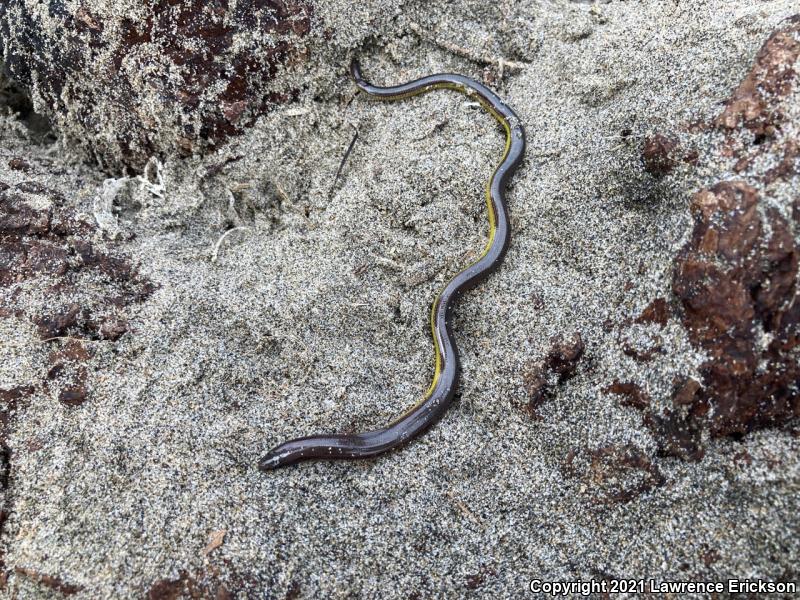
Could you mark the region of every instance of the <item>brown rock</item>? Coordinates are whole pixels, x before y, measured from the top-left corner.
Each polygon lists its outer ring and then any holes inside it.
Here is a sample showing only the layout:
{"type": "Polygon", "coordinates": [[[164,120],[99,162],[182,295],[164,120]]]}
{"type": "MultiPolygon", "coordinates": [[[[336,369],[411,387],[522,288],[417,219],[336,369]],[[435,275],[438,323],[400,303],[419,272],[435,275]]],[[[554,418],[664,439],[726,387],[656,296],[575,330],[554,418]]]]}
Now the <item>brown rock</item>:
{"type": "Polygon", "coordinates": [[[0,403],[7,406],[12,405],[18,400],[33,393],[34,389],[30,386],[17,386],[9,389],[0,389],[0,403]]]}
{"type": "Polygon", "coordinates": [[[31,170],[31,165],[24,159],[20,157],[16,157],[11,159],[8,163],[9,168],[13,170],[27,172],[31,170]]]}
{"type": "Polygon", "coordinates": [[[86,401],[88,394],[86,387],[80,383],[76,385],[70,386],[62,390],[59,395],[59,401],[68,406],[74,407],[82,404],[86,401]]]}
{"type": "Polygon", "coordinates": [[[58,295],[69,296],[75,289],[75,273],[84,270],[95,271],[103,277],[110,292],[91,310],[78,308],[73,302],[59,312],[43,315],[32,316],[43,339],[62,336],[68,331],[74,336],[115,340],[123,334],[126,327],[123,319],[103,315],[103,304],[118,309],[146,300],[156,287],[152,283],[140,277],[136,269],[126,258],[98,250],[87,238],[94,232],[95,226],[78,218],[73,211],[62,207],[63,198],[37,181],[27,181],[0,191],[0,286],[9,286],[20,282],[45,276],[48,282],[55,280],[48,290],[52,306],[59,306],[58,295]],[[25,194],[45,196],[51,202],[51,209],[35,209],[25,200],[25,194]]]}
{"type": "Polygon", "coordinates": [[[548,368],[553,372],[557,374],[562,381],[572,376],[575,372],[578,363],[585,351],[585,346],[580,333],[576,332],[567,338],[560,336],[551,339],[551,349],[548,354],[546,361],[548,368]]]}
{"type": "Polygon", "coordinates": [[[786,20],[779,29],[773,33],[761,48],[750,71],[728,101],[725,109],[716,122],[719,127],[729,130],[744,127],[753,132],[757,139],[774,136],[776,128],[785,118],[783,112],[776,109],[776,98],[785,97],[791,92],[796,80],[796,74],[793,68],[794,64],[800,56],[800,42],[797,37],[800,32],[800,14],[786,20]]]}
{"type": "Polygon", "coordinates": [[[477,573],[467,576],[465,584],[466,588],[472,590],[478,589],[485,584],[489,576],[495,576],[497,572],[493,566],[482,565],[477,573]]]}
{"type": "Polygon", "coordinates": [[[647,492],[664,484],[665,479],[643,451],[632,444],[620,445],[610,444],[589,452],[591,460],[589,470],[583,480],[592,488],[598,501],[605,503],[626,503],[647,492]]]}
{"type": "Polygon", "coordinates": [[[678,142],[673,138],[668,137],[661,134],[655,134],[654,136],[646,139],[644,145],[642,152],[642,160],[647,172],[656,177],[662,177],[672,171],[678,163],[678,142]]]}
{"type": "Polygon", "coordinates": [[[693,378],[687,378],[675,387],[672,397],[673,404],[676,406],[692,406],[695,402],[697,394],[701,389],[701,384],[693,378]]]}
{"type": "Polygon", "coordinates": [[[650,405],[651,400],[647,393],[638,384],[631,382],[620,382],[616,379],[612,384],[603,389],[603,392],[622,396],[620,403],[624,406],[629,406],[641,410],[647,409],[650,405]]]}
{"type": "Polygon", "coordinates": [[[40,573],[32,569],[17,566],[13,569],[17,574],[22,575],[36,582],[41,585],[51,589],[65,596],[73,595],[83,590],[82,586],[68,583],[58,577],[40,573]]]}
{"type": "Polygon", "coordinates": [[[534,363],[528,366],[523,375],[523,386],[528,397],[528,402],[525,407],[531,417],[537,419],[541,418],[538,412],[538,410],[548,397],[548,384],[546,376],[546,371],[543,365],[534,363]]]}
{"type": "Polygon", "coordinates": [[[663,415],[652,413],[645,415],[644,421],[650,430],[659,446],[659,455],[680,458],[686,460],[700,460],[704,455],[704,450],[701,441],[702,437],[700,424],[696,420],[682,417],[677,411],[670,411],[663,415]]]}
{"type": "Polygon", "coordinates": [[[632,358],[636,361],[644,363],[650,362],[655,358],[657,354],[664,354],[663,346],[658,345],[645,349],[639,349],[627,342],[623,344],[623,354],[632,358]]]}
{"type": "Polygon", "coordinates": [[[551,394],[553,383],[560,383],[566,380],[574,374],[578,363],[583,355],[585,347],[580,334],[576,332],[568,338],[558,336],[551,339],[551,347],[544,360],[528,362],[523,370],[523,386],[529,399],[525,409],[533,419],[541,419],[538,410],[551,394]]]}
{"type": "Polygon", "coordinates": [[[657,324],[662,328],[667,325],[669,319],[670,311],[667,301],[663,298],[657,298],[652,301],[634,321],[636,324],[648,324],[652,323],[657,324]]]}
{"type": "Polygon", "coordinates": [[[75,340],[71,340],[60,349],[49,353],[47,361],[51,364],[57,364],[65,362],[83,362],[89,360],[91,353],[82,342],[75,340]]]}
{"type": "Polygon", "coordinates": [[[41,316],[34,320],[38,328],[38,333],[41,339],[49,339],[63,336],[72,328],[77,326],[79,317],[81,310],[80,306],[76,304],[70,304],[59,311],[50,315],[41,316]]]}
{"type": "Polygon", "coordinates": [[[672,289],[684,308],[682,318],[692,342],[704,350],[710,358],[702,365],[703,387],[691,396],[680,394],[680,399],[696,414],[704,413],[712,406],[710,421],[712,433],[716,435],[742,434],[755,427],[786,421],[800,414],[800,402],[796,388],[800,373],[796,359],[787,352],[796,344],[798,323],[797,296],[798,251],[787,222],[774,210],[759,211],[759,196],[755,189],[742,182],[722,182],[695,195],[691,206],[695,222],[691,240],[676,257],[672,289]],[[775,337],[768,347],[761,346],[762,331],[775,337]]]}
{"type": "Polygon", "coordinates": [[[37,274],[57,276],[56,277],[65,275],[69,269],[69,255],[67,250],[57,245],[44,242],[30,242],[25,250],[26,259],[20,269],[32,275],[37,274]]]}
{"type": "Polygon", "coordinates": [[[31,395],[35,390],[33,386],[17,386],[9,389],[0,389],[0,447],[5,446],[5,439],[8,432],[7,429],[12,414],[17,408],[19,401],[31,395]]]}
{"type": "Polygon", "coordinates": [[[36,210],[26,203],[22,197],[9,191],[0,192],[0,234],[39,236],[46,234],[49,230],[50,224],[50,211],[36,210]]]}
{"type": "Polygon", "coordinates": [[[185,576],[174,580],[163,579],[154,583],[148,592],[147,596],[148,600],[176,600],[182,597],[186,588],[185,576]]]}
{"type": "Polygon", "coordinates": [[[12,77],[26,88],[35,87],[42,104],[36,108],[47,111],[57,129],[105,167],[117,171],[129,168],[141,171],[150,156],[175,152],[192,153],[215,149],[229,137],[238,135],[274,106],[290,101],[298,91],[278,79],[279,71],[308,60],[303,41],[311,31],[313,8],[310,0],[208,0],[143,0],[138,10],[126,4],[110,5],[101,13],[92,3],[49,0],[46,10],[32,11],[23,0],[6,0],[0,4],[0,38],[5,41],[3,60],[12,77]]]}
{"type": "Polygon", "coordinates": [[[800,162],[800,144],[795,140],[788,140],[782,150],[782,157],[778,165],[766,171],[763,177],[763,181],[768,185],[777,181],[786,180],[798,173],[798,162],[800,162]]]}

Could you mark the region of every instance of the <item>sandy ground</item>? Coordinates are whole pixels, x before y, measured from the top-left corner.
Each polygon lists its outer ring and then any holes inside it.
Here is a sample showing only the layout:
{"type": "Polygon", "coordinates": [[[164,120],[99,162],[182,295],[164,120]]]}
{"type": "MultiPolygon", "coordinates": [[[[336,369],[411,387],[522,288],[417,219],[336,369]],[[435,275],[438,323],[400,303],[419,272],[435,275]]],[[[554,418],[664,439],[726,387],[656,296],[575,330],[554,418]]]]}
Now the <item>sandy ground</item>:
{"type": "MultiPolygon", "coordinates": [[[[100,222],[95,243],[118,247],[158,289],[144,302],[125,308],[131,329],[116,342],[92,341],[88,401],[66,407],[55,392],[37,391],[17,413],[7,441],[14,454],[7,501],[11,513],[3,533],[9,598],[48,598],[59,592],[30,573],[51,576],[74,598],[178,597],[186,595],[248,597],[525,597],[529,580],[651,577],[659,580],[752,578],[797,579],[800,560],[800,439],[786,430],[761,430],[740,440],[704,439],[705,457],[695,462],[660,456],[638,413],[603,391],[615,378],[638,381],[656,402],[666,405],[674,377],[694,373],[701,359],[674,317],[663,330],[637,324],[623,334],[634,344],[660,334],[666,352],[647,364],[624,355],[618,332],[603,325],[637,316],[654,298],[669,295],[672,259],[690,231],[689,196],[728,167],[682,169],[658,183],[642,170],[640,141],[651,132],[717,113],[768,35],[797,6],[792,2],[568,3],[556,2],[485,8],[483,2],[458,2],[458,11],[406,7],[390,20],[375,4],[389,34],[359,50],[366,74],[377,83],[399,82],[434,71],[455,71],[482,78],[483,67],[448,51],[442,41],[524,63],[493,84],[526,124],[528,154],[509,191],[514,239],[503,268],[458,305],[455,326],[464,358],[459,400],[438,426],[406,448],[373,461],[307,464],[266,474],[255,469],[260,454],[289,437],[327,431],[363,430],[385,424],[424,393],[432,369],[427,309],[438,288],[483,247],[486,231],[482,187],[504,145],[492,118],[457,94],[441,92],[398,103],[378,103],[356,96],[342,63],[316,100],[311,94],[260,119],[250,131],[211,156],[151,162],[148,179],[122,179],[112,205],[102,200],[104,174],[71,160],[68,145],[34,145],[8,117],[1,132],[3,156],[25,155],[37,177],[64,194],[67,205],[100,222]],[[551,337],[580,332],[587,348],[574,377],[557,386],[535,419],[526,412],[525,369],[547,353],[551,337]],[[647,457],[651,470],[622,473],[618,484],[592,471],[593,450],[631,445],[647,457]],[[637,486],[624,477],[656,477],[663,480],[624,501],[610,501],[605,488],[637,486]],[[332,180],[355,127],[360,136],[334,190],[332,180]],[[209,539],[224,529],[222,543],[208,552],[209,539]],[[422,41],[409,22],[438,42],[422,41]]],[[[52,345],[42,344],[30,321],[0,320],[0,388],[41,381],[52,345]]],[[[12,185],[34,176],[9,168],[0,160],[0,180],[12,185]]],[[[364,37],[356,20],[338,17],[343,39],[364,37]]],[[[41,282],[31,285],[26,302],[48,306],[41,282]]]]}

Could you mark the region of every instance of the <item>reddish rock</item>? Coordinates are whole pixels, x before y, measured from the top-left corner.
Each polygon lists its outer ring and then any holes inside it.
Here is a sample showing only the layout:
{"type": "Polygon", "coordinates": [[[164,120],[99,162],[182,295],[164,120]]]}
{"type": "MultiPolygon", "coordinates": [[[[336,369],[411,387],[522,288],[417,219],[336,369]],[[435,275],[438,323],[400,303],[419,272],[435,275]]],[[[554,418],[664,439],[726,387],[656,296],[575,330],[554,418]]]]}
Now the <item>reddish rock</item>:
{"type": "Polygon", "coordinates": [[[183,597],[187,586],[185,577],[173,580],[169,579],[163,579],[154,583],[148,592],[147,596],[148,600],[176,600],[183,597]]]}
{"type": "Polygon", "coordinates": [[[798,250],[787,222],[776,212],[769,209],[759,210],[759,193],[744,182],[729,181],[720,183],[695,195],[692,204],[694,227],[691,239],[676,257],[672,289],[683,306],[682,320],[692,342],[704,350],[709,359],[701,366],[702,386],[686,403],[690,406],[706,403],[713,408],[708,418],[714,435],[743,434],[755,427],[784,422],[800,414],[800,399],[796,385],[800,378],[800,368],[791,351],[797,344],[798,314],[797,303],[798,250]],[[765,346],[762,340],[766,334],[770,340],[765,346]]]}
{"type": "Polygon", "coordinates": [[[702,424],[693,418],[686,418],[676,411],[669,411],[665,414],[649,413],[645,415],[644,422],[651,432],[659,447],[659,455],[694,461],[702,459],[705,453],[702,443],[702,424]]]}
{"type": "Polygon", "coordinates": [[[674,138],[668,137],[659,133],[645,140],[642,152],[642,159],[646,171],[656,177],[663,177],[674,169],[678,163],[679,159],[678,155],[678,142],[674,138]]]}
{"type": "Polygon", "coordinates": [[[627,342],[623,344],[622,352],[626,355],[638,362],[645,363],[650,362],[655,358],[657,354],[663,354],[664,352],[663,348],[659,345],[644,349],[640,349],[627,342]]]}
{"type": "Polygon", "coordinates": [[[645,410],[650,406],[651,400],[649,396],[638,384],[631,382],[622,382],[615,380],[612,384],[603,389],[603,392],[621,396],[620,404],[641,410],[645,410]]]}
{"type": "Polygon", "coordinates": [[[38,317],[35,320],[38,330],[39,337],[42,339],[50,339],[66,335],[70,329],[78,326],[78,320],[81,310],[80,306],[76,304],[72,304],[65,307],[59,311],[51,314],[38,317]]]}
{"type": "Polygon", "coordinates": [[[686,378],[675,387],[672,397],[673,404],[676,406],[691,406],[695,404],[697,395],[701,388],[701,384],[696,380],[692,378],[686,378]]]}
{"type": "Polygon", "coordinates": [[[585,346],[580,333],[577,332],[566,338],[561,336],[555,337],[551,340],[551,348],[547,356],[546,363],[548,368],[559,376],[560,380],[564,380],[572,376],[575,372],[578,363],[585,351],[585,346]]]}
{"type": "Polygon", "coordinates": [[[528,397],[528,402],[525,406],[525,409],[533,419],[541,419],[538,410],[551,394],[553,385],[564,381],[574,375],[578,364],[584,353],[585,347],[580,334],[576,332],[567,338],[558,336],[551,339],[551,347],[543,361],[529,361],[523,370],[523,386],[528,397]]]}
{"type": "Polygon", "coordinates": [[[63,389],[59,394],[59,401],[68,406],[73,407],[79,406],[87,400],[88,392],[84,384],[76,384],[63,389]]]}
{"type": "Polygon", "coordinates": [[[620,445],[610,444],[589,452],[590,466],[583,479],[587,486],[591,488],[597,501],[603,503],[626,503],[649,491],[664,484],[665,480],[657,468],[642,450],[631,444],[620,445]]]}
{"type": "Polygon", "coordinates": [[[55,364],[66,362],[83,362],[89,360],[92,354],[82,342],[75,340],[71,340],[60,349],[53,351],[48,354],[48,363],[55,364]]]}
{"type": "Polygon", "coordinates": [[[231,136],[239,135],[272,107],[290,101],[298,91],[279,78],[279,72],[308,60],[304,39],[311,33],[313,10],[310,0],[208,0],[144,0],[136,10],[127,5],[99,7],[97,3],[50,0],[42,10],[32,10],[25,0],[6,0],[0,4],[0,57],[13,78],[23,86],[36,89],[40,110],[47,111],[57,129],[105,167],[116,171],[130,168],[140,171],[151,156],[173,152],[192,153],[213,150],[231,136]]]}
{"type": "Polygon", "coordinates": [[[71,210],[63,207],[64,200],[58,193],[35,181],[28,181],[0,190],[0,286],[10,286],[24,281],[46,277],[49,283],[48,294],[52,306],[61,307],[47,314],[31,315],[43,340],[68,334],[78,337],[114,340],[119,338],[126,329],[124,319],[103,313],[145,301],[156,287],[140,276],[134,266],[124,257],[99,250],[89,240],[96,230],[96,226],[81,219],[71,210]],[[72,302],[64,306],[58,297],[68,297],[76,292],[76,277],[82,272],[95,272],[101,276],[108,293],[92,306],[82,307],[72,302]],[[27,195],[45,196],[48,208],[36,209],[26,200],[27,195]]]}
{"type": "Polygon", "coordinates": [[[477,573],[467,576],[465,584],[465,587],[470,590],[474,590],[478,589],[484,585],[489,577],[495,576],[498,573],[494,567],[484,565],[480,567],[479,571],[477,573]]]}
{"type": "Polygon", "coordinates": [[[788,140],[782,149],[782,156],[780,162],[774,167],[766,171],[762,179],[768,185],[780,181],[786,180],[798,173],[798,163],[800,163],[800,144],[795,140],[788,140]]]}
{"type": "Polygon", "coordinates": [[[636,324],[656,324],[663,328],[668,323],[670,312],[669,306],[664,298],[657,298],[652,301],[634,321],[636,324]]]}
{"type": "MultiPolygon", "coordinates": [[[[219,581],[219,576],[216,569],[209,569],[208,572],[197,572],[193,574],[183,571],[177,579],[162,579],[154,582],[148,591],[146,596],[147,600],[176,600],[186,598],[228,600],[236,596],[230,591],[226,585],[219,581]]],[[[245,579],[233,570],[229,576],[237,586],[243,589],[250,587],[245,579]]],[[[250,593],[241,597],[251,597],[250,593]]]]}
{"type": "Polygon", "coordinates": [[[0,192],[0,235],[19,235],[40,236],[46,234],[50,227],[50,212],[43,210],[35,210],[18,194],[7,191],[0,192]]]}
{"type": "Polygon", "coordinates": [[[524,408],[531,417],[537,420],[541,418],[538,410],[544,403],[547,399],[549,390],[546,375],[546,370],[542,364],[533,363],[528,365],[523,374],[523,386],[528,397],[528,401],[524,408]]]}
{"type": "Polygon", "coordinates": [[[35,390],[33,386],[17,386],[9,389],[0,389],[0,447],[5,447],[5,438],[8,433],[7,429],[12,413],[17,408],[19,401],[31,395],[35,390]]]}
{"type": "Polygon", "coordinates": [[[800,54],[800,14],[786,20],[779,29],[773,33],[761,48],[750,71],[726,103],[726,108],[716,120],[716,124],[721,128],[731,130],[743,127],[751,131],[758,138],[774,136],[776,129],[785,119],[785,113],[781,110],[775,98],[787,97],[796,84],[797,75],[793,67],[800,54]]]}
{"type": "Polygon", "coordinates": [[[9,168],[13,170],[27,172],[31,170],[31,165],[24,159],[20,157],[16,157],[11,159],[8,163],[9,168]]]}
{"type": "Polygon", "coordinates": [[[30,386],[18,386],[8,389],[0,389],[0,405],[7,406],[13,406],[16,402],[16,401],[33,393],[34,389],[30,386]]]}
{"type": "Polygon", "coordinates": [[[32,275],[49,275],[57,277],[64,276],[69,269],[69,252],[64,248],[51,243],[39,242],[41,243],[30,242],[26,249],[26,260],[23,269],[32,275]]]}
{"type": "Polygon", "coordinates": [[[28,578],[43,586],[51,589],[64,596],[71,596],[83,590],[82,586],[71,584],[58,577],[40,573],[32,569],[15,566],[14,571],[18,574],[28,578]]]}

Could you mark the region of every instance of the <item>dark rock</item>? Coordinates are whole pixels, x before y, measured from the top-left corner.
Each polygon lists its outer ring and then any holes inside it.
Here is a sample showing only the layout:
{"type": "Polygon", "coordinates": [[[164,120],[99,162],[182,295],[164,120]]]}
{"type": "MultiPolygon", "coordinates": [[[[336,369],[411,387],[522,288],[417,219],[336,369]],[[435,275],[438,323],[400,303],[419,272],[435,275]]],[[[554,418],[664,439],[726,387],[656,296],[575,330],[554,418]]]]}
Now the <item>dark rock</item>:
{"type": "Polygon", "coordinates": [[[528,397],[528,401],[525,407],[527,411],[532,418],[539,419],[540,417],[538,410],[544,403],[548,396],[548,383],[545,369],[543,365],[534,363],[528,366],[523,375],[523,386],[528,397]]]}
{"type": "Polygon", "coordinates": [[[799,302],[797,294],[798,251],[787,222],[775,210],[758,211],[760,198],[755,189],[742,182],[723,182],[694,196],[692,207],[695,222],[691,239],[676,258],[672,289],[684,308],[682,319],[692,342],[704,350],[709,358],[702,366],[703,386],[694,396],[697,402],[707,402],[714,408],[709,419],[714,435],[743,434],[755,427],[787,421],[800,414],[800,399],[796,384],[800,379],[800,366],[791,351],[797,344],[798,312],[795,306],[799,302]],[[762,343],[762,331],[773,337],[765,348],[762,343]]]}
{"type": "Polygon", "coordinates": [[[693,406],[696,402],[696,397],[701,388],[701,384],[693,378],[687,378],[674,388],[672,399],[674,406],[693,406]]]}
{"type": "Polygon", "coordinates": [[[688,406],[697,412],[686,415],[677,410],[671,410],[662,415],[653,410],[651,399],[641,386],[633,382],[621,382],[616,380],[602,391],[622,397],[620,404],[642,411],[644,424],[650,431],[659,447],[659,454],[689,460],[700,460],[704,454],[702,443],[702,426],[698,417],[705,415],[699,409],[705,405],[696,397],[701,388],[699,382],[690,378],[683,380],[675,387],[672,398],[675,407],[688,406]]]}
{"type": "Polygon", "coordinates": [[[128,331],[128,325],[127,320],[111,318],[102,323],[100,327],[100,337],[106,340],[115,341],[128,331]]]}
{"type": "Polygon", "coordinates": [[[16,157],[11,159],[8,163],[9,168],[13,170],[27,172],[31,170],[31,165],[24,159],[20,157],[16,157]]]}
{"type": "Polygon", "coordinates": [[[148,592],[147,596],[148,600],[176,600],[183,597],[186,589],[185,577],[173,580],[163,579],[154,583],[148,592]]]}
{"type": "Polygon", "coordinates": [[[551,349],[548,354],[546,361],[548,368],[553,372],[557,374],[562,381],[572,376],[575,372],[577,365],[585,350],[585,346],[580,333],[577,332],[566,338],[560,336],[551,339],[551,349]]]}
{"type": "Polygon", "coordinates": [[[121,4],[118,9],[99,11],[93,2],[73,3],[62,0],[50,0],[45,10],[34,11],[22,0],[6,0],[0,8],[0,38],[5,40],[3,60],[12,77],[25,87],[36,87],[38,109],[47,110],[58,130],[107,168],[141,170],[151,155],[179,152],[188,154],[216,148],[229,137],[238,135],[273,106],[290,101],[297,91],[279,79],[278,73],[307,60],[308,54],[302,42],[311,31],[313,9],[309,0],[214,0],[199,3],[194,0],[145,0],[138,11],[121,4]]]}
{"type": "Polygon", "coordinates": [[[0,234],[6,233],[20,235],[40,236],[45,234],[49,231],[50,223],[50,211],[34,209],[19,196],[9,192],[10,191],[0,192],[0,234]]]}
{"type": "Polygon", "coordinates": [[[72,328],[77,326],[81,308],[78,304],[72,304],[65,307],[58,312],[36,318],[35,322],[38,328],[38,334],[41,339],[50,339],[63,336],[72,328]]]}
{"type": "Polygon", "coordinates": [[[524,408],[531,417],[537,420],[541,418],[538,410],[549,397],[555,384],[564,382],[574,374],[585,349],[580,333],[576,332],[568,338],[558,336],[551,339],[551,347],[544,360],[527,362],[523,371],[523,386],[529,399],[524,408]]]}
{"type": "Polygon", "coordinates": [[[59,401],[68,406],[75,407],[82,404],[87,400],[88,392],[84,384],[77,384],[64,388],[59,394],[59,401]]]}
{"type": "Polygon", "coordinates": [[[645,410],[650,406],[651,400],[649,396],[638,384],[631,382],[620,382],[616,379],[612,384],[603,389],[604,392],[618,395],[622,397],[620,404],[641,410],[645,410]]]}
{"type": "Polygon", "coordinates": [[[49,353],[48,356],[48,363],[53,364],[66,361],[69,362],[82,362],[91,359],[91,353],[82,342],[75,340],[71,340],[60,349],[49,353]]]}
{"type": "Polygon", "coordinates": [[[800,54],[800,41],[797,36],[800,31],[800,14],[786,20],[779,29],[773,33],[761,48],[750,71],[726,103],[726,108],[716,120],[716,124],[722,129],[733,130],[743,127],[751,131],[757,138],[774,136],[776,129],[785,119],[785,113],[777,108],[776,98],[787,97],[796,82],[797,75],[793,67],[800,54]]]}
{"type": "Polygon", "coordinates": [[[290,584],[288,588],[284,597],[284,600],[297,600],[301,597],[301,593],[302,589],[300,584],[297,580],[293,580],[290,584]]]}
{"type": "Polygon", "coordinates": [[[7,426],[10,420],[10,415],[16,408],[19,401],[31,395],[35,390],[33,386],[18,386],[8,389],[0,389],[0,446],[5,445],[5,438],[7,434],[7,426]]]}
{"type": "Polygon", "coordinates": [[[682,417],[677,411],[670,411],[663,415],[649,413],[645,415],[644,421],[650,430],[658,445],[660,455],[694,461],[702,459],[705,453],[702,443],[702,432],[700,423],[694,419],[682,417]]]}
{"type": "Polygon", "coordinates": [[[40,573],[34,570],[15,566],[14,571],[19,575],[24,576],[41,585],[59,593],[65,596],[71,596],[83,590],[82,586],[68,583],[58,577],[40,573]]]}
{"type": "Polygon", "coordinates": [[[661,134],[657,134],[652,137],[646,139],[644,145],[642,152],[642,160],[647,172],[656,177],[662,177],[672,171],[678,163],[677,153],[678,147],[678,142],[674,139],[661,134]]]}
{"type": "Polygon", "coordinates": [[[666,300],[663,298],[656,298],[644,309],[640,316],[633,321],[638,324],[648,324],[652,323],[657,324],[662,328],[667,325],[670,314],[670,310],[666,300]]]}
{"type": "Polygon", "coordinates": [[[33,388],[29,386],[18,386],[10,389],[0,389],[0,403],[7,406],[13,405],[16,401],[33,393],[33,388]]]}
{"type": "Polygon", "coordinates": [[[664,352],[663,347],[657,345],[653,347],[645,349],[639,349],[627,342],[623,344],[623,354],[632,358],[636,361],[644,363],[650,362],[655,358],[657,354],[663,354],[664,352]]]}
{"type": "Polygon", "coordinates": [[[620,445],[610,444],[594,450],[589,453],[591,459],[589,469],[583,478],[587,486],[591,488],[597,501],[603,503],[626,503],[649,491],[664,484],[665,480],[657,468],[642,450],[631,444],[620,445]]]}
{"type": "Polygon", "coordinates": [[[54,203],[59,205],[63,204],[63,196],[58,192],[37,181],[30,180],[21,182],[14,186],[16,190],[29,194],[40,196],[46,196],[52,199],[54,203]]]}
{"type": "Polygon", "coordinates": [[[88,239],[96,229],[94,225],[78,218],[72,210],[62,207],[63,199],[55,192],[35,181],[27,181],[0,192],[0,286],[7,286],[44,276],[55,282],[48,291],[52,304],[58,306],[58,295],[67,296],[76,290],[75,278],[80,271],[94,271],[102,276],[109,293],[99,299],[101,305],[82,311],[72,304],[60,312],[32,317],[43,339],[62,336],[68,331],[77,336],[115,340],[124,333],[124,320],[104,315],[110,308],[120,309],[146,300],[156,287],[152,283],[139,276],[137,270],[127,259],[96,248],[88,239]],[[44,196],[50,201],[51,209],[34,209],[19,192],[44,196]]]}
{"type": "Polygon", "coordinates": [[[77,376],[79,383],[67,386],[59,392],[59,401],[68,406],[74,407],[82,404],[88,399],[88,391],[84,382],[86,378],[86,369],[80,368],[77,376]]]}
{"type": "Polygon", "coordinates": [[[66,274],[69,269],[69,265],[68,261],[69,257],[68,251],[63,248],[56,245],[42,242],[37,243],[33,242],[28,245],[25,252],[26,260],[22,268],[23,271],[32,275],[49,275],[58,277],[66,274]]]}
{"type": "Polygon", "coordinates": [[[59,363],[52,366],[48,371],[47,376],[46,376],[48,380],[53,380],[59,377],[63,374],[64,370],[64,363],[59,363]]]}
{"type": "Polygon", "coordinates": [[[465,585],[467,589],[474,590],[478,589],[486,583],[488,576],[496,576],[496,569],[490,566],[482,566],[477,573],[469,576],[466,579],[465,585]]]}

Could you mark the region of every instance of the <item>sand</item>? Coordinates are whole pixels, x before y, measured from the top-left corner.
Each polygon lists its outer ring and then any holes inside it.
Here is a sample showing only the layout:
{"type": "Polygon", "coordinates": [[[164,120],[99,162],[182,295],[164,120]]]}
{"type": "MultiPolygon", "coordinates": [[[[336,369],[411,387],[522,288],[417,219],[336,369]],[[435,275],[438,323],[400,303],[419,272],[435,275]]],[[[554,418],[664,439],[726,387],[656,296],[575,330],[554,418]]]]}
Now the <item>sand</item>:
{"type": "MultiPolygon", "coordinates": [[[[728,168],[682,169],[656,182],[640,163],[643,137],[719,111],[768,35],[797,6],[792,2],[711,1],[699,3],[485,3],[462,0],[450,7],[376,3],[362,10],[374,16],[373,31],[332,4],[318,15],[340,33],[319,64],[340,60],[334,75],[309,74],[312,92],[262,118],[246,133],[209,156],[152,160],[149,181],[134,177],[103,184],[108,175],[82,162],[66,140],[37,146],[11,116],[1,121],[2,156],[26,156],[35,174],[13,171],[0,159],[0,180],[10,184],[36,177],[64,194],[67,205],[97,222],[96,244],[123,252],[157,288],[146,301],[124,308],[131,329],[116,342],[92,341],[88,401],[66,407],[54,391],[39,390],[16,413],[7,442],[13,456],[3,536],[9,598],[49,598],[58,592],[30,573],[59,578],[74,598],[202,597],[281,598],[358,597],[525,597],[530,579],[651,578],[658,580],[797,579],[800,560],[800,439],[785,428],[759,430],[739,440],[704,436],[705,456],[697,462],[662,456],[639,413],[603,390],[615,379],[637,381],[658,406],[667,406],[674,378],[695,373],[702,359],[678,320],[609,331],[604,322],[634,318],[655,298],[669,296],[673,257],[690,233],[689,197],[728,168]],[[508,191],[514,238],[503,268],[459,303],[454,324],[464,363],[459,399],[438,426],[401,450],[371,461],[310,463],[266,474],[256,470],[257,459],[274,445],[292,436],[380,427],[415,402],[429,384],[432,366],[427,310],[438,289],[484,247],[486,232],[483,186],[503,148],[503,138],[493,119],[460,95],[441,91],[398,103],[378,103],[358,95],[346,77],[346,51],[372,32],[374,40],[357,48],[366,73],[375,83],[398,82],[435,71],[454,71],[481,78],[485,66],[452,53],[447,44],[518,62],[494,86],[523,119],[529,140],[527,158],[508,191]],[[528,412],[524,373],[547,353],[553,336],[580,332],[587,348],[573,378],[557,385],[534,419],[528,412]],[[618,483],[591,467],[596,449],[631,446],[648,459],[648,468],[620,471],[618,483]],[[665,352],[646,364],[623,353],[620,334],[635,345],[659,336],[665,352]],[[334,189],[334,176],[355,128],[359,137],[334,189]],[[615,502],[612,491],[634,487],[644,480],[642,492],[615,502]]],[[[29,320],[0,319],[0,389],[41,381],[52,344],[42,344],[29,320]]],[[[26,302],[47,306],[46,281],[31,282],[26,302]]]]}

